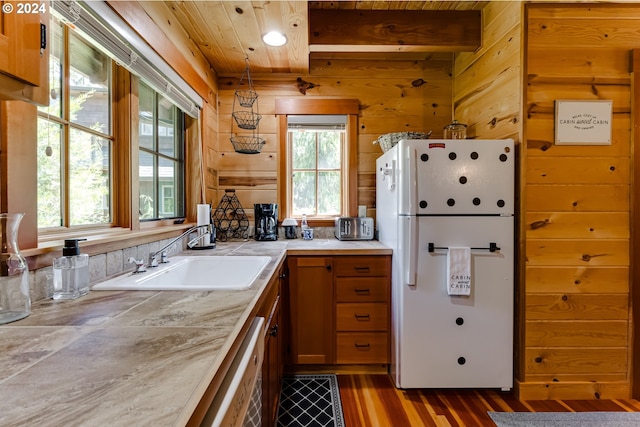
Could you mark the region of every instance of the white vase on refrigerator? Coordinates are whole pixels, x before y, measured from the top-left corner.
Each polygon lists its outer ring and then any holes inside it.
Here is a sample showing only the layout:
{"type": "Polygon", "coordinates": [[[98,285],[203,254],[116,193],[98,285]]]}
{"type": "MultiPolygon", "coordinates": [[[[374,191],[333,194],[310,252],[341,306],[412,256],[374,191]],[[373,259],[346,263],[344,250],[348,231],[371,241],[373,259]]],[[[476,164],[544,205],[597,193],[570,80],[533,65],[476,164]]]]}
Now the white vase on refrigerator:
{"type": "Polygon", "coordinates": [[[391,374],[398,388],[500,388],[507,391],[513,384],[514,213],[514,175],[515,157],[513,140],[403,140],[377,160],[376,212],[379,241],[393,248],[392,277],[392,341],[391,374]],[[463,262],[465,269],[463,295],[452,295],[448,287],[454,285],[447,273],[450,248],[460,248],[470,255],[463,262]]]}

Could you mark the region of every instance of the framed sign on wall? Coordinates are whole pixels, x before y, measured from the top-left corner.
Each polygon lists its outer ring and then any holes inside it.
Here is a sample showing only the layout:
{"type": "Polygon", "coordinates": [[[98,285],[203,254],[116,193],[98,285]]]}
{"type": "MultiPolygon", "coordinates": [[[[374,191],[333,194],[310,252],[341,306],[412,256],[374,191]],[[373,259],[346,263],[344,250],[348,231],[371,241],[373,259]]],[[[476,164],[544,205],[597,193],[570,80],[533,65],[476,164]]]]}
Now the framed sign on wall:
{"type": "Polygon", "coordinates": [[[574,100],[555,100],[555,145],[610,145],[612,137],[612,100],[598,100],[594,101],[574,100]]]}

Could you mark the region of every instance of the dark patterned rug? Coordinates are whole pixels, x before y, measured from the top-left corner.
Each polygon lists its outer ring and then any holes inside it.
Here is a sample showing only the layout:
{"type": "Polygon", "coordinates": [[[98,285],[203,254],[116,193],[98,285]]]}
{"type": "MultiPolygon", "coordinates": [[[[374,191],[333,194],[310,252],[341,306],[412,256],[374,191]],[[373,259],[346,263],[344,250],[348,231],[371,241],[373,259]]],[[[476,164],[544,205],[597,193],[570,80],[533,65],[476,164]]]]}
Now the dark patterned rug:
{"type": "Polygon", "coordinates": [[[280,397],[280,404],[278,412],[278,427],[344,427],[344,421],[336,375],[295,375],[283,377],[283,385],[280,397]]]}
{"type": "Polygon", "coordinates": [[[535,412],[531,413],[515,412],[487,412],[498,427],[635,427],[640,426],[640,413],[622,412],[535,412]]]}

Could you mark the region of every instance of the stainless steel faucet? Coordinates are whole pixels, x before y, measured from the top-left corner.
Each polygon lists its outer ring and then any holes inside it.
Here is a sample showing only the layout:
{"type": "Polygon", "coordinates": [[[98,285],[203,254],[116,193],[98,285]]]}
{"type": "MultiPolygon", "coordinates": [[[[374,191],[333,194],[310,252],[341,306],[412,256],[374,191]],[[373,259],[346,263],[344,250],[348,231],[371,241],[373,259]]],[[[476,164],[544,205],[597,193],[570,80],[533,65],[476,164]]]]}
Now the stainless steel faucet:
{"type": "Polygon", "coordinates": [[[206,224],[204,225],[199,225],[191,227],[159,250],[149,255],[149,260],[148,267],[157,267],[158,263],[157,256],[160,255],[160,263],[165,263],[169,262],[168,259],[167,249],[186,236],[195,231],[206,228],[207,232],[202,234],[198,233],[199,235],[187,242],[187,248],[192,248],[194,244],[206,236],[210,236],[213,232],[213,224],[206,224]]]}

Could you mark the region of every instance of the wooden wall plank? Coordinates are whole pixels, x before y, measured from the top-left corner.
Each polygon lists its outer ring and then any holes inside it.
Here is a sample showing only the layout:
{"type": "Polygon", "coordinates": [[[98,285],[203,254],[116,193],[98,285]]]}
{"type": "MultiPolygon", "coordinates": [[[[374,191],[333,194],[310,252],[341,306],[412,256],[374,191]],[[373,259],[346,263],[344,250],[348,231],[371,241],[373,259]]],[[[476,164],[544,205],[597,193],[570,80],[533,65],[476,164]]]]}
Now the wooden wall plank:
{"type": "Polygon", "coordinates": [[[598,24],[602,24],[602,20],[609,22],[617,20],[632,20],[640,19],[640,6],[636,4],[616,4],[615,7],[601,3],[602,4],[589,4],[588,6],[580,5],[562,4],[551,7],[540,6],[529,9],[529,17],[532,19],[556,19],[560,18],[565,19],[582,19],[585,21],[584,25],[589,25],[594,26],[598,24]]]}
{"type": "MultiPolygon", "coordinates": [[[[632,49],[637,46],[637,20],[625,18],[621,19],[607,18],[607,25],[595,25],[595,20],[585,20],[577,18],[539,18],[529,16],[529,47],[547,47],[556,45],[560,39],[563,45],[578,48],[588,49],[594,46],[632,49]]],[[[626,9],[632,10],[637,14],[638,8],[626,9]]]]}
{"type": "Polygon", "coordinates": [[[529,64],[527,71],[529,81],[542,82],[551,77],[580,79],[585,78],[590,81],[594,82],[594,76],[597,76],[598,82],[618,82],[629,81],[629,57],[627,48],[595,47],[588,49],[577,49],[571,46],[563,46],[548,50],[548,46],[538,47],[529,47],[527,53],[529,64]],[[559,64],[550,68],[549,64],[559,64]]]}
{"type": "Polygon", "coordinates": [[[557,84],[536,83],[528,86],[527,98],[529,107],[528,112],[547,112],[552,113],[554,110],[554,102],[558,99],[599,100],[612,100],[614,113],[630,112],[630,95],[629,81],[627,80],[626,84],[584,84],[572,83],[567,79],[557,84]]]}
{"type": "Polygon", "coordinates": [[[573,321],[528,321],[526,343],[527,347],[626,347],[628,339],[628,323],[626,319],[614,321],[583,321],[579,322],[573,321]]]}
{"type": "Polygon", "coordinates": [[[527,231],[527,236],[532,239],[629,239],[629,212],[527,212],[524,219],[527,231]]]}
{"type": "Polygon", "coordinates": [[[527,350],[525,357],[527,361],[528,372],[532,374],[543,374],[547,373],[551,374],[558,372],[579,374],[600,373],[622,373],[626,372],[628,368],[627,359],[627,351],[625,347],[611,348],[538,348],[534,347],[527,350]]]}
{"type": "Polygon", "coordinates": [[[628,157],[568,157],[554,158],[530,157],[528,161],[528,166],[525,177],[527,182],[533,184],[627,184],[630,179],[630,162],[628,157]]]}
{"type": "Polygon", "coordinates": [[[551,211],[566,212],[598,212],[607,211],[620,212],[629,210],[629,185],[548,185],[532,184],[527,186],[527,194],[525,206],[527,212],[547,212],[551,211]]]}
{"type": "Polygon", "coordinates": [[[590,374],[586,379],[582,375],[582,380],[573,382],[569,381],[562,382],[551,379],[537,380],[536,376],[527,376],[527,382],[516,381],[516,384],[519,390],[520,398],[524,400],[529,400],[582,399],[586,400],[603,399],[617,399],[621,396],[628,396],[630,389],[628,382],[623,374],[607,376],[590,374]]]}
{"type": "Polygon", "coordinates": [[[587,294],[629,294],[629,268],[625,266],[546,266],[530,266],[526,268],[527,296],[534,294],[582,293],[587,294]]]}
{"type": "Polygon", "coordinates": [[[611,266],[621,266],[628,265],[629,253],[629,243],[628,239],[607,240],[603,239],[593,240],[585,240],[573,239],[569,240],[557,239],[527,239],[526,255],[527,265],[551,266],[568,265],[611,266]]]}
{"type": "Polygon", "coordinates": [[[628,321],[628,295],[622,294],[606,294],[536,294],[528,295],[526,303],[527,313],[527,321],[536,320],[571,320],[575,321],[590,320],[617,320],[628,321]]]}

